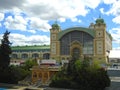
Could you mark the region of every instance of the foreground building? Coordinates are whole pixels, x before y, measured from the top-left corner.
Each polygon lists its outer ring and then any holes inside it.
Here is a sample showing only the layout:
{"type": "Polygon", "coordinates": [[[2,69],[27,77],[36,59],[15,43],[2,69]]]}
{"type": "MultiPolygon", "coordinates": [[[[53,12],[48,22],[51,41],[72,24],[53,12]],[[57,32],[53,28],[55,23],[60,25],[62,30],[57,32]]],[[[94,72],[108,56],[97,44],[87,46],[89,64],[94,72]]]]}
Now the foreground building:
{"type": "Polygon", "coordinates": [[[37,66],[35,66],[31,69],[32,73],[32,83],[36,84],[35,85],[39,84],[40,85],[47,85],[51,82],[48,82],[52,79],[50,78],[54,76],[53,75],[59,71],[60,71],[61,67],[60,65],[57,65],[56,60],[41,60],[40,64],[37,66]]]}
{"type": "Polygon", "coordinates": [[[12,59],[20,59],[37,58],[41,60],[44,59],[49,59],[56,60],[59,62],[62,60],[68,60],[68,61],[72,59],[72,58],[79,59],[83,59],[85,56],[93,58],[94,60],[98,60],[102,62],[108,62],[108,53],[112,48],[112,38],[110,34],[106,31],[106,24],[102,18],[98,18],[95,23],[91,23],[89,27],[88,28],[80,27],[72,27],[65,30],[61,30],[60,26],[57,23],[53,24],[51,29],[50,30],[50,47],[49,45],[37,46],[24,46],[12,47],[13,52],[12,57],[12,59]]]}

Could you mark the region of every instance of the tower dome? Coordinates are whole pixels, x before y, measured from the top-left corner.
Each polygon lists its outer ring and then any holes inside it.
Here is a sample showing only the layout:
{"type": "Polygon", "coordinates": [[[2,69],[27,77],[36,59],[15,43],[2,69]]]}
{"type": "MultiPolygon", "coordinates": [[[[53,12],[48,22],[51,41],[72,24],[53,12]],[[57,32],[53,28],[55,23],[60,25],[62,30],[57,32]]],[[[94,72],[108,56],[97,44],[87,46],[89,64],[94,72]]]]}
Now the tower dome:
{"type": "Polygon", "coordinates": [[[103,18],[99,17],[96,21],[96,24],[104,24],[105,23],[103,18]]]}
{"type": "Polygon", "coordinates": [[[52,26],[52,30],[53,29],[59,30],[60,28],[60,27],[57,23],[56,21],[52,26]]]}

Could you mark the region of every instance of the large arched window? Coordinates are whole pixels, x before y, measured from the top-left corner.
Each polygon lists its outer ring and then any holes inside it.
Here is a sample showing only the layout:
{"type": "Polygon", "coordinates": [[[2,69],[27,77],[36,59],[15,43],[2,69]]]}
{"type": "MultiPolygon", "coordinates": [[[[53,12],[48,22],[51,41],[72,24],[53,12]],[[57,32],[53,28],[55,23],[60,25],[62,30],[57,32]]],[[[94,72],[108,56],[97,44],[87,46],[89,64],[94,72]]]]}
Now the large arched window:
{"type": "Polygon", "coordinates": [[[93,36],[91,36],[91,35],[87,33],[82,31],[81,31],[76,30],[72,31],[66,34],[60,38],[60,54],[63,55],[70,55],[70,47],[72,42],[77,41],[80,43],[81,43],[83,51],[83,54],[93,54],[93,36]]]}

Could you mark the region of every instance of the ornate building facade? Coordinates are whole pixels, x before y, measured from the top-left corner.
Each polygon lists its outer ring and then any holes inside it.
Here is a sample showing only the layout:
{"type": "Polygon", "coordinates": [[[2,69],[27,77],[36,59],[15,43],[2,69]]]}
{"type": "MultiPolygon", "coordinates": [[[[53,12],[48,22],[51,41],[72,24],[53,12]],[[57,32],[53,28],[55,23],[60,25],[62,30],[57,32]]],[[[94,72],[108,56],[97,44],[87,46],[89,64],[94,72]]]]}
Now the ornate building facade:
{"type": "Polygon", "coordinates": [[[80,27],[75,27],[69,28],[65,30],[61,30],[59,25],[57,23],[53,24],[51,30],[50,28],[51,42],[50,58],[57,60],[71,60],[73,58],[79,59],[83,59],[85,56],[93,58],[95,60],[99,60],[101,62],[107,62],[108,58],[108,54],[109,52],[112,48],[112,38],[110,34],[106,31],[106,24],[102,18],[98,18],[95,24],[91,23],[89,27],[88,28],[80,27]]]}
{"type": "Polygon", "coordinates": [[[98,18],[95,23],[91,23],[89,27],[88,28],[82,27],[73,27],[63,30],[62,31],[60,27],[57,23],[53,24],[51,29],[50,30],[50,47],[49,45],[37,46],[24,46],[12,47],[13,52],[12,54],[12,58],[15,59],[17,58],[22,59],[32,58],[47,59],[57,60],[58,62],[62,60],[70,60],[73,58],[79,59],[83,59],[86,56],[93,58],[93,59],[105,62],[108,60],[108,54],[109,52],[112,48],[112,38],[110,34],[106,31],[106,24],[102,18],[98,18]]]}

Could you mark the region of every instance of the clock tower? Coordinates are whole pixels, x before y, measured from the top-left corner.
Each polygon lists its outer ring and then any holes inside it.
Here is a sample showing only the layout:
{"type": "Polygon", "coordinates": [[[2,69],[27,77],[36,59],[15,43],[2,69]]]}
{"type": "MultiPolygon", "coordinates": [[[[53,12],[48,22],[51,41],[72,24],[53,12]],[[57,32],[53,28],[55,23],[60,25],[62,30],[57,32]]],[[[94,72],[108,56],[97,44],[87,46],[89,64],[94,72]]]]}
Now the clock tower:
{"type": "Polygon", "coordinates": [[[95,26],[94,24],[95,33],[94,46],[94,56],[95,60],[99,60],[100,62],[103,61],[101,62],[106,62],[106,42],[105,44],[106,40],[105,37],[106,39],[106,25],[103,19],[102,18],[98,18],[96,21],[95,26]]]}
{"type": "Polygon", "coordinates": [[[52,26],[52,28],[50,30],[50,50],[51,48],[50,53],[50,58],[52,59],[59,60],[60,51],[59,47],[60,48],[59,44],[60,46],[58,38],[58,34],[61,30],[59,25],[58,25],[56,21],[52,26]]]}

